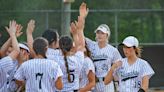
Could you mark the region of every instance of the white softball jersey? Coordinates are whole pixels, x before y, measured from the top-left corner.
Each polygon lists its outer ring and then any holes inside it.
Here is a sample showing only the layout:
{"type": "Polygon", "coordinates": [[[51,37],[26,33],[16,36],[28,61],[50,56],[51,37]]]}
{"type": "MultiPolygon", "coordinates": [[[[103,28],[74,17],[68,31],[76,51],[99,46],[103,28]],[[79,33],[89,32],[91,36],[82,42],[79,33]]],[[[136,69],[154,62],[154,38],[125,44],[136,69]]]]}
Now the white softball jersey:
{"type": "Polygon", "coordinates": [[[17,69],[18,69],[18,61],[13,61],[13,66],[14,66],[12,70],[11,69],[10,73],[8,73],[7,77],[7,81],[4,85],[3,88],[4,88],[3,92],[15,92],[16,91],[18,87],[15,82],[14,75],[15,74],[17,69]]]}
{"type": "Polygon", "coordinates": [[[63,89],[61,91],[57,90],[60,92],[73,92],[73,90],[78,90],[79,88],[79,81],[80,73],[84,60],[84,53],[80,51],[77,51],[74,55],[65,57],[67,58],[67,60],[70,73],[71,81],[70,83],[68,80],[68,75],[66,69],[65,63],[64,56],[58,56],[58,59],[55,60],[60,66],[64,75],[62,76],[63,84],[63,89]]]}
{"type": "Polygon", "coordinates": [[[114,87],[113,82],[109,83],[111,84],[105,85],[103,81],[105,76],[106,76],[111,67],[111,64],[118,60],[119,59],[121,59],[122,58],[118,50],[116,50],[118,49],[109,44],[105,44],[107,45],[103,48],[99,48],[98,42],[93,41],[87,38],[86,39],[87,46],[91,52],[92,59],[94,63],[96,75],[98,77],[99,81],[99,82],[96,83],[96,87],[95,88],[96,92],[114,92],[114,87]]]}
{"type": "Polygon", "coordinates": [[[153,69],[151,67],[148,63],[148,62],[140,58],[136,58],[138,59],[131,65],[129,65],[127,58],[123,58],[125,59],[121,59],[122,63],[122,66],[117,69],[114,73],[114,76],[117,76],[119,80],[119,92],[138,92],[138,91],[141,86],[142,82],[142,78],[145,76],[149,76],[150,79],[151,77],[154,73],[153,69]]]}
{"type": "Polygon", "coordinates": [[[89,57],[85,57],[84,61],[80,75],[80,88],[84,88],[88,83],[89,82],[88,77],[89,71],[93,71],[91,72],[95,73],[95,70],[93,62],[89,57]]]}
{"type": "Polygon", "coordinates": [[[60,78],[63,74],[61,70],[59,65],[55,62],[53,60],[43,59],[39,59],[35,58],[37,59],[32,59],[25,62],[20,66],[16,72],[16,75],[15,73],[14,78],[21,81],[25,81],[26,85],[25,83],[26,92],[54,92],[55,82],[58,78],[59,76],[60,78]]]}
{"type": "Polygon", "coordinates": [[[3,88],[6,83],[7,83],[7,79],[8,75],[14,67],[14,64],[12,58],[9,56],[7,56],[1,59],[0,60],[0,92],[1,92],[5,91],[3,89],[5,88],[3,88]]]}
{"type": "Polygon", "coordinates": [[[62,55],[62,52],[58,49],[56,49],[48,48],[46,54],[46,56],[48,59],[55,60],[56,56],[61,55],[62,55]]]}

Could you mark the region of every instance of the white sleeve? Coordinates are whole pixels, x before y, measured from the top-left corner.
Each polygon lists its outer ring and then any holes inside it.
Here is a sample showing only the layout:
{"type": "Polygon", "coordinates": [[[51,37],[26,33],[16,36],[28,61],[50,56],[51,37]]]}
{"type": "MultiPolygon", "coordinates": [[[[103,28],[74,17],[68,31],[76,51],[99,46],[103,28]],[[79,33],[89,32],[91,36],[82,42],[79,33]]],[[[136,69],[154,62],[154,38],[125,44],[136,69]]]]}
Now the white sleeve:
{"type": "Polygon", "coordinates": [[[96,42],[91,40],[92,39],[86,38],[85,39],[86,45],[91,52],[94,48],[94,46],[96,42]]]}
{"type": "Polygon", "coordinates": [[[141,77],[148,76],[149,76],[150,79],[151,77],[154,73],[155,73],[151,66],[149,65],[147,61],[144,61],[142,67],[142,72],[141,77]]]}
{"type": "Polygon", "coordinates": [[[80,72],[84,63],[84,52],[80,51],[77,51],[75,54],[75,55],[77,62],[79,70],[80,72]]]}
{"type": "Polygon", "coordinates": [[[59,78],[58,77],[64,76],[63,75],[62,71],[60,67],[56,62],[52,62],[53,64],[52,63],[52,68],[53,68],[51,72],[52,73],[51,76],[55,81],[59,78]],[[54,66],[55,66],[55,67],[54,68],[54,66]]]}
{"type": "Polygon", "coordinates": [[[6,73],[14,68],[14,64],[12,58],[9,56],[7,56],[3,58],[0,60],[0,66],[2,70],[6,72],[6,73]]]}
{"type": "Polygon", "coordinates": [[[93,62],[89,57],[87,60],[86,58],[87,62],[86,73],[88,76],[89,71],[93,71],[91,72],[95,73],[95,68],[93,62]]]}
{"type": "Polygon", "coordinates": [[[57,79],[57,78],[63,76],[63,73],[59,65],[58,64],[57,74],[55,82],[57,79]]]}
{"type": "Polygon", "coordinates": [[[114,63],[121,59],[122,59],[122,57],[117,49],[116,49],[113,54],[114,57],[113,58],[112,63],[114,63]]]}
{"type": "Polygon", "coordinates": [[[25,81],[25,76],[24,78],[25,74],[24,76],[24,70],[25,66],[24,68],[24,62],[18,69],[15,74],[14,77],[16,80],[25,81]]]}

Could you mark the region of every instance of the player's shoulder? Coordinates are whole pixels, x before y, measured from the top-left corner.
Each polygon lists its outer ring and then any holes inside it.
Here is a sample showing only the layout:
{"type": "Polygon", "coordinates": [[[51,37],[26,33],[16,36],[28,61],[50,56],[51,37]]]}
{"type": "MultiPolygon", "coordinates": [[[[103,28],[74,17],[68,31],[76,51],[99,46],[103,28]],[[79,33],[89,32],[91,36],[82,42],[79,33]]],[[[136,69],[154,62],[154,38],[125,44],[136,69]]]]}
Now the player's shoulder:
{"type": "Polygon", "coordinates": [[[73,54],[67,57],[70,59],[73,60],[79,60],[83,58],[84,58],[84,52],[82,51],[78,51],[73,54]]]}
{"type": "Polygon", "coordinates": [[[148,64],[148,61],[145,60],[141,58],[139,58],[136,60],[140,63],[139,64],[145,65],[148,64]]]}
{"type": "Polygon", "coordinates": [[[46,59],[47,62],[52,65],[53,64],[54,65],[58,65],[58,63],[54,60],[52,60],[46,59]]]}
{"type": "Polygon", "coordinates": [[[2,58],[1,57],[0,62],[5,61],[13,61],[11,57],[9,56],[7,56],[2,58]]]}
{"type": "Polygon", "coordinates": [[[84,59],[85,62],[90,62],[88,63],[93,62],[91,59],[92,58],[86,57],[84,59]]]}
{"type": "Polygon", "coordinates": [[[110,50],[110,52],[114,52],[118,51],[118,49],[110,44],[107,44],[106,49],[106,50],[110,50]]]}
{"type": "Polygon", "coordinates": [[[84,64],[90,67],[90,66],[94,65],[92,59],[88,57],[85,57],[84,60],[84,64]]]}
{"type": "Polygon", "coordinates": [[[46,54],[47,55],[62,55],[62,52],[58,49],[56,49],[48,48],[46,54]]]}
{"type": "Polygon", "coordinates": [[[24,61],[21,65],[21,66],[25,66],[24,67],[29,65],[29,64],[33,63],[34,60],[32,59],[28,59],[30,60],[24,61]]]}

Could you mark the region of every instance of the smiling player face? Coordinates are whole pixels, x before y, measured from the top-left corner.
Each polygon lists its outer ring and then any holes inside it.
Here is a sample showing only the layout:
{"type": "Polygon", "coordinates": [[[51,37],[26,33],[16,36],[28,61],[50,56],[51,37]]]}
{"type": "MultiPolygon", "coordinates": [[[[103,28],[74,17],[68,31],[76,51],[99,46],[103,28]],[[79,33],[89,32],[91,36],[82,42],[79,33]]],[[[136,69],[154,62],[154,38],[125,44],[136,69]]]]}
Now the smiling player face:
{"type": "Polygon", "coordinates": [[[102,32],[103,31],[98,30],[96,33],[96,40],[99,42],[106,42],[108,38],[108,35],[107,34],[102,32]]]}

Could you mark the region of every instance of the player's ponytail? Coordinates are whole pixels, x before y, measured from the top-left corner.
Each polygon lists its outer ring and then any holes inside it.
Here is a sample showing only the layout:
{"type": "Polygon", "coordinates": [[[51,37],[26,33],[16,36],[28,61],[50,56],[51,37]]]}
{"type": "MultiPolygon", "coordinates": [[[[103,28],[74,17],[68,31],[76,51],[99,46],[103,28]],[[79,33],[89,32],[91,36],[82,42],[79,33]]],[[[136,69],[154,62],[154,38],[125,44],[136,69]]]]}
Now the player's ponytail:
{"type": "Polygon", "coordinates": [[[62,51],[64,56],[65,63],[66,71],[68,75],[68,82],[71,82],[71,80],[69,68],[67,59],[66,54],[66,52],[64,51],[62,51]]]}
{"type": "Polygon", "coordinates": [[[64,56],[65,63],[66,71],[68,75],[68,82],[71,82],[70,72],[67,59],[67,54],[71,49],[73,45],[72,39],[71,38],[67,36],[64,36],[60,38],[59,42],[59,46],[62,51],[62,52],[64,56]]]}

